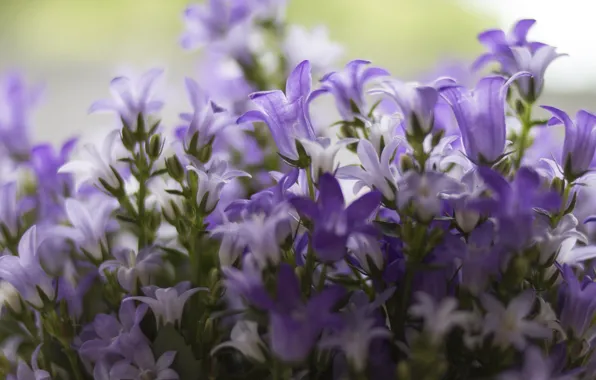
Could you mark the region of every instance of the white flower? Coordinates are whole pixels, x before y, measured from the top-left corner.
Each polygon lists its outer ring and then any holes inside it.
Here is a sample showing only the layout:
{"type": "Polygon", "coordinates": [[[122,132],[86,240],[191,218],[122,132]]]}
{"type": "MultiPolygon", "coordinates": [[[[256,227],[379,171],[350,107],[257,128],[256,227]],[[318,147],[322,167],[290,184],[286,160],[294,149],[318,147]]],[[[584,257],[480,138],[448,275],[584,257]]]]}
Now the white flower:
{"type": "Polygon", "coordinates": [[[157,205],[158,209],[169,219],[172,220],[176,218],[175,208],[181,211],[184,198],[179,195],[169,193],[167,190],[172,190],[183,191],[179,183],[171,178],[157,177],[148,184],[151,194],[148,198],[157,205]]]}
{"type": "Polygon", "coordinates": [[[374,264],[378,269],[382,269],[384,265],[384,259],[379,242],[377,238],[366,234],[356,233],[352,233],[348,239],[347,246],[352,254],[355,256],[364,269],[367,273],[372,273],[367,258],[370,258],[374,264]]]}
{"type": "Polygon", "coordinates": [[[430,338],[436,343],[440,342],[449,331],[456,326],[465,327],[466,324],[472,320],[471,314],[465,311],[457,310],[458,306],[457,300],[453,298],[445,298],[438,304],[429,294],[422,292],[417,292],[415,295],[417,302],[410,307],[409,313],[413,316],[424,319],[424,329],[430,338]]]}
{"type": "Polygon", "coordinates": [[[233,348],[241,352],[246,357],[260,363],[266,362],[263,352],[265,345],[258,333],[258,325],[256,322],[243,320],[239,320],[235,324],[231,331],[230,341],[224,342],[214,347],[211,352],[212,356],[216,352],[226,347],[233,348]]]}
{"type": "Polygon", "coordinates": [[[104,190],[104,187],[99,180],[102,179],[109,186],[114,189],[118,189],[120,185],[119,179],[112,170],[116,162],[115,151],[120,131],[115,129],[107,135],[103,141],[99,150],[96,145],[89,143],[84,145],[79,159],[73,160],[68,162],[58,169],[58,173],[73,173],[75,180],[75,186],[77,190],[83,183],[90,183],[104,190]]]}
{"type": "Polygon", "coordinates": [[[331,41],[329,38],[328,32],[325,26],[316,26],[310,31],[303,27],[296,25],[290,26],[283,46],[286,57],[288,61],[288,67],[294,67],[304,60],[309,60],[315,73],[326,73],[344,53],[343,47],[339,44],[331,41]]]}
{"type": "Polygon", "coordinates": [[[313,180],[317,182],[320,175],[324,173],[334,173],[338,163],[336,165],[336,157],[339,152],[348,145],[358,141],[357,139],[349,138],[332,143],[331,143],[329,139],[322,139],[316,142],[305,139],[301,139],[300,141],[307,154],[311,159],[311,164],[313,175],[313,180]]]}
{"type": "Polygon", "coordinates": [[[168,288],[159,288],[155,286],[147,286],[142,289],[146,296],[138,296],[128,297],[122,301],[136,300],[145,303],[151,308],[157,319],[157,323],[165,325],[169,323],[176,325],[180,321],[185,303],[192,295],[200,291],[206,291],[206,288],[196,288],[190,289],[190,282],[181,282],[174,287],[168,288]]]}
{"type": "Polygon", "coordinates": [[[17,313],[20,313],[21,309],[21,303],[19,294],[17,289],[7,281],[0,281],[0,310],[3,305],[7,305],[10,308],[17,313]]]}
{"type": "Polygon", "coordinates": [[[481,299],[483,307],[487,312],[484,320],[483,335],[486,336],[493,334],[493,342],[499,346],[504,347],[512,345],[521,351],[526,345],[526,336],[533,338],[545,338],[551,335],[550,330],[536,321],[525,319],[531,311],[535,297],[533,290],[527,290],[516,297],[505,307],[502,303],[492,296],[488,294],[484,294],[481,299]]]}
{"type": "MultiPolygon", "coordinates": [[[[562,247],[566,249],[569,245],[573,246],[578,240],[586,245],[587,241],[586,236],[577,230],[578,220],[573,214],[566,214],[559,222],[555,228],[551,228],[549,222],[545,217],[538,220],[537,227],[539,235],[535,237],[540,254],[539,262],[542,264],[546,263],[553,255],[557,255],[562,247]],[[565,242],[569,243],[564,245],[565,242]]],[[[567,252],[563,252],[563,262],[568,262],[572,256],[567,252]]]]}
{"type": "Polygon", "coordinates": [[[372,143],[379,156],[382,154],[382,148],[387,145],[396,137],[395,132],[397,126],[401,120],[401,118],[398,114],[390,115],[383,114],[379,119],[372,122],[366,121],[365,124],[369,131],[369,136],[368,140],[372,143]]]}

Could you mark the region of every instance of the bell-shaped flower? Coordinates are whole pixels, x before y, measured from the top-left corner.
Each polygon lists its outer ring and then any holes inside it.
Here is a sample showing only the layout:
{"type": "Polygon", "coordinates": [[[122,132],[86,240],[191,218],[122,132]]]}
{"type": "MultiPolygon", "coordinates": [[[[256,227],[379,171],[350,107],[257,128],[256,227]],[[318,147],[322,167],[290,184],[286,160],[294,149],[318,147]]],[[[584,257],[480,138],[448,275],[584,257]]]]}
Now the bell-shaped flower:
{"type": "Polygon", "coordinates": [[[344,53],[344,49],[342,45],[330,40],[327,28],[321,25],[317,26],[309,30],[302,26],[298,25],[289,25],[285,39],[283,44],[283,48],[289,67],[294,67],[304,60],[308,60],[312,64],[312,69],[315,74],[321,74],[326,72],[333,67],[338,60],[344,53]]]}
{"type": "Polygon", "coordinates": [[[169,351],[165,352],[156,360],[151,348],[148,344],[142,344],[137,347],[132,355],[132,362],[125,360],[118,361],[112,366],[109,372],[110,377],[114,379],[126,379],[143,380],[147,379],[166,380],[179,380],[178,374],[170,367],[174,361],[177,351],[169,351]]]}
{"type": "Polygon", "coordinates": [[[565,130],[565,136],[562,155],[562,164],[564,173],[567,178],[572,181],[585,174],[591,166],[596,150],[596,115],[583,110],[577,112],[575,122],[563,111],[554,107],[547,106],[543,106],[543,108],[552,113],[554,117],[549,121],[548,125],[564,124],[565,130]]]}
{"type": "Polygon", "coordinates": [[[309,61],[303,61],[291,72],[287,80],[285,93],[279,90],[257,92],[250,95],[251,100],[257,106],[257,110],[248,111],[237,120],[239,124],[247,122],[263,122],[267,124],[280,154],[291,160],[299,160],[298,153],[296,146],[296,140],[304,139],[315,140],[315,134],[308,112],[308,106],[311,95],[311,69],[309,61]]]}
{"type": "Polygon", "coordinates": [[[6,151],[11,158],[18,162],[24,160],[29,156],[31,147],[31,139],[30,135],[32,130],[31,119],[32,110],[39,102],[41,91],[41,87],[37,86],[29,88],[22,76],[17,73],[10,73],[0,80],[0,150],[6,151]]]}
{"type": "Polygon", "coordinates": [[[122,302],[117,316],[110,314],[97,314],[91,324],[84,329],[81,335],[82,343],[78,349],[80,356],[93,362],[100,361],[108,354],[117,354],[127,358],[131,358],[134,351],[140,346],[144,344],[148,341],[141,329],[140,324],[144,317],[148,309],[147,305],[139,305],[137,308],[132,302],[122,302]]]}
{"type": "Polygon", "coordinates": [[[324,76],[321,80],[322,88],[316,91],[316,96],[326,92],[332,94],[335,100],[337,108],[342,118],[347,121],[351,121],[359,114],[364,115],[368,112],[365,108],[365,85],[370,81],[376,78],[391,75],[384,69],[376,67],[366,67],[372,62],[364,60],[353,60],[347,64],[343,70],[336,72],[332,72],[324,76]],[[354,106],[357,108],[355,111],[354,106]]]}
{"type": "MultiPolygon", "coordinates": [[[[542,265],[557,257],[561,250],[565,250],[569,246],[575,245],[576,241],[584,244],[588,244],[587,237],[576,229],[578,222],[577,218],[572,214],[565,214],[554,228],[550,224],[548,218],[542,215],[537,216],[535,223],[535,238],[540,255],[539,262],[542,265]]],[[[567,252],[564,252],[563,260],[567,260],[569,256],[567,252]]],[[[594,254],[596,254],[596,247],[593,247],[594,254]]]]}
{"type": "Polygon", "coordinates": [[[219,344],[212,349],[211,354],[213,355],[218,351],[225,348],[232,348],[237,350],[246,357],[259,363],[265,363],[265,357],[263,351],[267,348],[259,335],[257,323],[253,321],[239,320],[235,324],[230,333],[230,340],[219,344]]]}
{"type": "Polygon", "coordinates": [[[115,272],[119,283],[122,288],[129,292],[134,292],[138,282],[144,286],[148,286],[152,275],[159,271],[162,265],[162,259],[161,261],[162,252],[155,247],[146,247],[137,252],[127,248],[114,250],[114,255],[115,259],[106,261],[101,264],[99,268],[99,273],[104,274],[104,271],[115,272]]]}
{"type": "Polygon", "coordinates": [[[505,306],[498,300],[491,295],[485,293],[481,298],[482,304],[487,313],[484,320],[483,333],[484,336],[492,335],[492,339],[495,344],[501,347],[505,348],[512,345],[519,350],[523,350],[527,343],[527,338],[548,338],[551,334],[551,330],[533,320],[527,318],[531,312],[535,297],[533,290],[527,290],[522,293],[513,299],[505,306]]]}
{"type": "Polygon", "coordinates": [[[190,154],[197,155],[201,154],[203,149],[212,145],[217,135],[222,129],[236,123],[229,114],[212,102],[207,95],[199,86],[197,82],[190,78],[185,78],[186,89],[193,108],[193,113],[184,113],[180,115],[183,120],[189,123],[183,139],[185,150],[190,154]]]}
{"type": "Polygon", "coordinates": [[[53,279],[45,272],[40,263],[40,258],[38,254],[39,246],[36,225],[26,231],[21,238],[18,245],[18,256],[8,255],[0,256],[0,278],[8,282],[18,290],[22,298],[34,306],[40,308],[44,305],[42,297],[43,296],[52,301],[55,297],[55,290],[53,279]]]}
{"type": "Polygon", "coordinates": [[[372,144],[378,155],[381,156],[384,148],[393,142],[393,140],[398,138],[398,129],[403,118],[397,114],[389,115],[382,114],[379,118],[372,121],[365,121],[365,125],[368,130],[368,139],[372,144]]]}
{"type": "Polygon", "coordinates": [[[163,73],[163,69],[155,68],[144,73],[134,84],[130,78],[122,76],[114,78],[110,84],[110,89],[112,93],[113,99],[108,99],[100,100],[92,104],[89,110],[90,113],[99,112],[116,112],[129,128],[133,128],[136,124],[138,116],[142,114],[146,116],[160,111],[163,107],[164,103],[161,101],[152,99],[152,92],[156,81],[163,73]]]}
{"type": "Polygon", "coordinates": [[[369,192],[354,201],[346,208],[345,201],[339,182],[332,174],[326,173],[319,178],[319,195],[316,202],[307,197],[299,197],[291,199],[291,203],[300,215],[311,220],[314,225],[312,233],[313,248],[320,259],[327,262],[334,262],[343,258],[347,251],[346,246],[349,237],[353,233],[375,234],[375,229],[369,224],[371,219],[379,208],[382,196],[378,191],[369,192]]]}
{"type": "Polygon", "coordinates": [[[456,326],[464,327],[468,323],[472,317],[471,313],[464,311],[458,309],[458,303],[456,299],[448,297],[438,302],[431,296],[423,292],[416,292],[416,301],[409,309],[409,314],[415,317],[421,318],[424,322],[424,330],[432,341],[436,344],[440,343],[448,332],[449,333],[456,326]]]}
{"type": "Polygon", "coordinates": [[[520,77],[517,81],[517,85],[521,96],[529,102],[535,101],[542,93],[544,85],[545,72],[549,65],[556,59],[566,55],[557,53],[556,48],[548,45],[539,47],[534,51],[528,47],[515,47],[511,49],[515,60],[515,64],[511,71],[506,74],[513,75],[518,72],[528,72],[531,76],[520,77]]]}
{"type": "Polygon", "coordinates": [[[118,202],[111,198],[103,198],[103,197],[94,202],[84,202],[71,198],[67,199],[65,203],[65,208],[68,219],[72,226],[57,225],[50,228],[50,234],[74,241],[76,247],[82,255],[87,255],[96,260],[101,260],[103,253],[108,248],[107,241],[107,233],[110,229],[112,220],[112,213],[118,206],[118,202]]]}
{"type": "Polygon", "coordinates": [[[563,265],[561,269],[563,281],[559,289],[559,295],[557,305],[559,313],[559,320],[564,330],[572,335],[576,339],[592,339],[596,331],[594,320],[596,316],[596,284],[590,277],[585,277],[581,282],[576,276],[571,267],[567,265],[563,265]]]}
{"type": "Polygon", "coordinates": [[[358,192],[365,186],[378,191],[382,193],[384,200],[392,203],[395,199],[396,189],[399,172],[394,163],[394,159],[398,148],[402,141],[396,138],[388,142],[379,156],[378,152],[370,141],[362,138],[358,144],[357,151],[360,162],[360,166],[352,165],[339,168],[337,172],[337,178],[353,179],[357,180],[354,189],[354,193],[358,192]]]}
{"type": "Polygon", "coordinates": [[[51,380],[50,373],[46,371],[39,368],[38,363],[38,358],[41,347],[41,343],[34,351],[31,357],[31,367],[20,358],[16,371],[16,375],[9,374],[6,379],[9,380],[51,380]]]}
{"type": "Polygon", "coordinates": [[[422,85],[415,83],[405,83],[397,80],[383,81],[380,87],[372,90],[369,92],[382,94],[387,96],[397,104],[406,121],[405,128],[407,134],[411,136],[426,136],[433,129],[434,123],[434,110],[439,98],[438,92],[434,87],[422,85]]]}
{"type": "Polygon", "coordinates": [[[316,141],[304,140],[300,141],[307,155],[311,160],[311,165],[313,176],[313,180],[318,184],[319,177],[324,173],[335,173],[336,169],[339,164],[336,159],[337,154],[348,145],[358,141],[358,139],[343,139],[333,143],[327,138],[320,138],[316,141]]]}
{"type": "Polygon", "coordinates": [[[75,189],[79,189],[82,184],[87,183],[91,184],[108,193],[112,192],[118,189],[122,186],[122,179],[117,171],[117,159],[116,154],[117,142],[120,134],[120,130],[112,130],[105,138],[99,148],[95,144],[89,143],[84,145],[79,157],[69,161],[59,168],[58,173],[72,173],[75,180],[75,189]]]}
{"type": "Polygon", "coordinates": [[[232,180],[238,177],[251,177],[248,173],[238,170],[230,169],[228,163],[223,160],[215,159],[204,169],[196,165],[188,165],[187,169],[196,173],[198,178],[196,200],[197,204],[205,214],[210,214],[215,208],[220,198],[221,192],[224,186],[232,180]]]}
{"type": "Polygon", "coordinates": [[[444,195],[455,194],[462,192],[464,188],[462,184],[451,177],[443,173],[434,171],[429,171],[421,174],[413,170],[406,173],[398,183],[397,199],[397,206],[400,210],[409,205],[412,205],[415,213],[420,220],[427,222],[440,215],[445,203],[444,195]]]}
{"type": "Polygon", "coordinates": [[[21,223],[20,221],[21,217],[28,205],[22,200],[17,199],[17,183],[13,181],[0,185],[0,228],[0,238],[4,235],[4,231],[11,236],[4,236],[6,238],[11,238],[16,236],[21,223]]]}
{"type": "Polygon", "coordinates": [[[500,76],[489,76],[480,80],[472,91],[459,86],[447,85],[440,89],[440,94],[451,107],[457,121],[468,158],[476,164],[491,164],[501,159],[505,151],[506,141],[506,134],[505,111],[507,86],[518,77],[515,76],[508,80],[500,76]]]}
{"type": "Polygon", "coordinates": [[[129,301],[134,300],[142,302],[148,305],[152,310],[155,315],[158,325],[165,325],[169,323],[176,325],[180,322],[186,301],[194,294],[200,291],[206,291],[206,288],[194,288],[190,289],[190,282],[181,282],[174,287],[166,288],[159,288],[155,286],[147,286],[142,289],[145,296],[135,296],[126,298],[124,301],[129,301]]]}

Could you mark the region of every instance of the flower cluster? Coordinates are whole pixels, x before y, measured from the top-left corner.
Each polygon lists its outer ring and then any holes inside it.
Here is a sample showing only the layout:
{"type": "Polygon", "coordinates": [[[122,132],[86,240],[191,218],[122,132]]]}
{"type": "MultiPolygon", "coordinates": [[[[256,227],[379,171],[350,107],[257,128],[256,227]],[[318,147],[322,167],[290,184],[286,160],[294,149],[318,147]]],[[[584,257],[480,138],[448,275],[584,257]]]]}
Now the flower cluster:
{"type": "Polygon", "coordinates": [[[424,84],[404,82],[366,60],[354,60],[333,72],[334,60],[342,50],[319,26],[312,31],[285,23],[283,0],[213,0],[186,8],[183,48],[202,48],[203,75],[185,80],[190,106],[181,106],[180,122],[170,127],[158,118],[164,103],[153,95],[163,70],[152,69],[135,81],[121,76],[111,81],[112,99],[96,102],[89,110],[114,112],[118,125],[103,141],[82,145],[70,139],[57,151],[49,145],[34,145],[29,139],[29,117],[38,95],[16,74],[5,77],[0,92],[0,374],[7,379],[140,379],[398,379],[402,380],[493,379],[594,379],[596,375],[596,266],[596,233],[592,227],[596,189],[590,180],[596,147],[596,115],[580,109],[574,119],[563,111],[540,103],[546,68],[559,55],[552,46],[526,40],[533,20],[520,20],[509,34],[497,29],[481,33],[478,40],[489,50],[472,67],[476,70],[492,62],[497,73],[482,77],[472,89],[448,77],[424,84]],[[565,141],[549,141],[553,124],[565,125],[565,141]],[[538,104],[553,117],[535,119],[538,104]],[[326,107],[317,107],[322,96],[335,100],[326,107]],[[329,128],[320,120],[338,118],[329,128]]]}

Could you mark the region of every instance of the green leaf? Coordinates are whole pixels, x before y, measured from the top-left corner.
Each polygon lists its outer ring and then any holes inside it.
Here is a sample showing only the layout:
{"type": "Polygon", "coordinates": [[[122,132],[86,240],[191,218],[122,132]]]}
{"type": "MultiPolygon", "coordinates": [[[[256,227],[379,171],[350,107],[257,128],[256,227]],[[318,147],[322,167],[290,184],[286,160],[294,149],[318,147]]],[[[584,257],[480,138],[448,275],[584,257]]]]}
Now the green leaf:
{"type": "Polygon", "coordinates": [[[387,236],[400,238],[401,236],[401,227],[399,224],[390,222],[380,221],[374,221],[375,226],[385,235],[387,236]]]}
{"type": "Polygon", "coordinates": [[[182,335],[170,324],[168,324],[158,332],[157,336],[152,345],[153,352],[156,360],[164,353],[168,351],[173,351],[177,352],[176,356],[171,368],[177,372],[181,380],[200,378],[199,373],[201,368],[200,361],[194,357],[191,347],[187,345],[182,335]]]}

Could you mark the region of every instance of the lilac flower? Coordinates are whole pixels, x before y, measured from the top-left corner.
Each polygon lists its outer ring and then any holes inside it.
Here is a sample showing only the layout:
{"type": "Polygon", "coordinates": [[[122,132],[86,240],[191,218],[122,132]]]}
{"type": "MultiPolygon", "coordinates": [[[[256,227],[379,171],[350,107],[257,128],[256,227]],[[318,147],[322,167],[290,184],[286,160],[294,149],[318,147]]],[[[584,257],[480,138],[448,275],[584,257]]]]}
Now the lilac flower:
{"type": "Polygon", "coordinates": [[[296,147],[296,140],[300,139],[315,140],[315,134],[308,113],[308,106],[311,95],[311,69],[309,61],[302,61],[290,74],[287,80],[285,94],[280,90],[257,92],[249,96],[258,109],[249,111],[238,119],[238,123],[253,122],[263,122],[267,124],[280,154],[292,160],[299,159],[296,147]]]}
{"type": "Polygon", "coordinates": [[[79,189],[83,183],[89,183],[105,191],[109,192],[113,189],[119,189],[121,185],[121,179],[115,172],[116,159],[115,154],[116,142],[119,138],[120,130],[112,130],[103,141],[99,151],[96,145],[90,143],[83,146],[83,150],[79,159],[75,159],[68,162],[59,168],[58,173],[72,173],[75,178],[75,189],[79,189]]]}
{"type": "Polygon", "coordinates": [[[146,313],[148,308],[145,304],[137,307],[131,302],[122,302],[117,317],[110,314],[97,314],[92,324],[86,328],[93,334],[91,339],[85,339],[78,350],[81,356],[92,361],[99,361],[108,354],[117,354],[127,358],[131,358],[133,353],[140,346],[148,342],[140,327],[140,324],[146,313]]]}
{"type": "Polygon", "coordinates": [[[233,293],[234,296],[238,296],[244,298],[248,303],[263,309],[267,308],[271,306],[271,301],[264,286],[261,274],[262,270],[253,254],[250,253],[243,256],[241,270],[231,266],[222,267],[224,279],[224,283],[228,292],[233,293]]]}
{"type": "Polygon", "coordinates": [[[507,88],[515,76],[508,80],[499,76],[489,76],[480,80],[472,92],[462,87],[450,85],[443,87],[440,91],[441,96],[445,99],[452,108],[461,132],[463,142],[468,158],[476,164],[489,164],[494,163],[502,157],[506,146],[505,97],[507,88]]]}
{"type": "Polygon", "coordinates": [[[318,184],[319,177],[324,173],[333,173],[337,170],[336,157],[340,150],[350,144],[359,141],[356,139],[343,139],[333,143],[327,138],[320,138],[315,142],[305,139],[300,141],[308,157],[310,157],[313,176],[313,180],[318,184]]]}
{"type": "Polygon", "coordinates": [[[36,226],[33,226],[24,233],[18,245],[18,250],[19,256],[5,255],[0,257],[0,278],[8,282],[18,290],[22,298],[34,306],[39,308],[43,306],[43,301],[39,292],[40,290],[47,299],[53,300],[55,296],[55,290],[52,278],[47,275],[40,264],[38,253],[39,246],[36,226]]]}
{"type": "Polygon", "coordinates": [[[51,234],[72,240],[83,255],[87,255],[96,260],[100,260],[103,256],[103,252],[108,248],[106,235],[109,230],[112,212],[118,207],[118,203],[112,198],[101,199],[96,202],[89,203],[84,203],[73,198],[68,198],[65,203],[65,207],[68,219],[73,226],[55,226],[50,228],[51,234]]]}
{"type": "Polygon", "coordinates": [[[187,166],[187,169],[196,173],[198,177],[198,183],[196,199],[197,205],[201,206],[204,213],[209,214],[214,210],[219,200],[222,189],[228,182],[238,177],[251,177],[248,173],[238,170],[230,170],[227,162],[222,160],[214,159],[205,170],[193,165],[187,166]]]}
{"type": "Polygon", "coordinates": [[[515,47],[511,49],[515,61],[515,65],[512,70],[507,74],[512,75],[518,72],[529,72],[531,76],[522,77],[518,79],[517,83],[521,96],[529,102],[535,101],[542,93],[544,86],[544,78],[546,70],[553,61],[558,58],[567,55],[557,53],[555,47],[545,45],[538,48],[534,51],[528,47],[515,47]]]}
{"type": "MultiPolygon", "coordinates": [[[[535,224],[536,234],[535,238],[540,255],[538,260],[540,264],[544,264],[553,258],[556,258],[568,241],[573,243],[577,242],[588,243],[586,236],[577,230],[578,221],[576,217],[571,214],[566,214],[561,218],[556,227],[552,228],[547,217],[537,217],[535,224]]],[[[568,256],[567,252],[564,252],[564,256],[568,256]]],[[[563,258],[568,260],[568,257],[563,258]]]]}
{"type": "Polygon", "coordinates": [[[337,178],[356,179],[357,181],[354,188],[354,194],[366,186],[381,192],[385,201],[392,202],[395,200],[397,178],[399,173],[393,161],[401,140],[395,139],[387,143],[382,152],[380,157],[371,142],[365,139],[361,139],[358,145],[357,150],[358,156],[360,160],[360,166],[345,166],[338,169],[337,178]]]}
{"type": "Polygon", "coordinates": [[[421,174],[414,171],[408,171],[398,183],[397,202],[397,208],[402,209],[409,204],[412,204],[417,217],[424,221],[429,221],[440,214],[444,204],[444,199],[440,196],[443,194],[457,193],[463,190],[462,184],[445,174],[439,172],[431,171],[421,174]]]}
{"type": "MultiPolygon", "coordinates": [[[[75,272],[78,268],[74,268],[74,265],[70,264],[73,268],[71,269],[65,268],[62,275],[57,280],[57,287],[58,291],[56,299],[59,302],[63,300],[67,303],[68,313],[74,320],[78,320],[81,316],[83,312],[83,299],[89,290],[98,279],[98,274],[94,267],[78,277],[81,278],[68,278],[73,276],[68,273],[70,271],[75,272]]],[[[64,265],[68,267],[69,263],[64,265]]]]}
{"type": "Polygon", "coordinates": [[[155,247],[146,247],[138,252],[130,249],[119,249],[114,251],[115,260],[108,260],[102,263],[99,268],[99,271],[102,275],[106,270],[111,272],[115,271],[117,274],[118,281],[122,288],[129,292],[135,292],[138,280],[141,285],[145,286],[149,285],[151,275],[159,271],[162,265],[161,252],[155,247]]]}
{"type": "Polygon", "coordinates": [[[19,228],[20,220],[22,211],[22,207],[18,205],[23,203],[17,200],[17,182],[9,182],[0,186],[0,224],[12,237],[16,236],[19,228]]]}
{"type": "Polygon", "coordinates": [[[5,150],[11,157],[17,161],[23,160],[29,156],[31,141],[30,137],[31,127],[31,112],[38,102],[41,94],[40,87],[27,88],[24,78],[18,74],[14,73],[4,77],[0,84],[0,150],[5,150]]]}
{"type": "Polygon", "coordinates": [[[255,321],[238,320],[235,324],[230,333],[230,340],[219,344],[211,350],[211,355],[224,348],[233,348],[239,351],[246,357],[260,363],[265,363],[265,357],[263,353],[265,346],[258,333],[258,325],[255,321]]]}
{"type": "Polygon", "coordinates": [[[429,336],[432,341],[436,344],[442,341],[443,337],[456,326],[463,326],[470,321],[471,314],[467,312],[457,310],[458,306],[457,300],[453,298],[445,298],[438,303],[434,298],[423,292],[416,292],[416,298],[417,302],[410,307],[409,312],[412,316],[422,318],[424,322],[424,330],[429,336]]]}
{"type": "Polygon", "coordinates": [[[559,314],[559,319],[562,327],[576,339],[592,339],[596,330],[594,327],[593,321],[596,314],[596,284],[587,276],[581,283],[568,265],[563,265],[561,270],[564,282],[559,289],[559,298],[558,302],[559,314]]]}
{"type": "Polygon", "coordinates": [[[331,321],[332,315],[331,311],[334,306],[344,294],[344,289],[337,286],[326,289],[310,298],[307,303],[303,302],[298,279],[292,268],[286,264],[280,264],[277,280],[277,292],[276,299],[270,304],[269,315],[270,324],[269,331],[270,347],[273,354],[284,362],[300,362],[305,359],[313,347],[323,327],[331,321]]]}
{"type": "Polygon", "coordinates": [[[523,350],[526,345],[526,337],[535,338],[545,338],[551,335],[551,331],[534,320],[525,319],[530,313],[535,299],[535,295],[532,290],[527,290],[516,297],[505,306],[495,298],[488,294],[484,294],[481,298],[482,304],[487,312],[484,322],[483,334],[487,336],[492,334],[493,342],[499,346],[504,347],[512,345],[519,350],[523,350]]]}
{"type": "Polygon", "coordinates": [[[185,83],[188,95],[190,99],[193,109],[193,113],[184,113],[180,115],[182,119],[190,123],[187,128],[184,138],[185,151],[198,153],[205,147],[212,144],[218,133],[224,128],[234,124],[234,120],[225,112],[209,99],[206,93],[202,91],[197,83],[190,78],[186,78],[185,83]]]}
{"type": "Polygon", "coordinates": [[[381,194],[376,191],[369,192],[356,200],[346,208],[341,188],[337,179],[327,172],[319,178],[319,196],[317,202],[305,197],[296,198],[289,200],[299,214],[310,219],[314,224],[312,235],[314,249],[320,259],[329,262],[339,261],[346,253],[346,246],[349,236],[353,233],[375,234],[374,229],[368,222],[377,210],[381,201],[381,194]]]}
{"type": "Polygon", "coordinates": [[[177,325],[181,319],[184,306],[187,300],[194,294],[200,291],[206,291],[206,288],[196,288],[190,289],[190,282],[181,282],[174,287],[162,289],[152,285],[142,288],[143,292],[146,296],[135,296],[126,298],[125,301],[136,300],[147,304],[152,310],[156,317],[157,323],[163,325],[170,323],[177,325]]]}
{"type": "Polygon", "coordinates": [[[453,207],[455,219],[460,229],[468,234],[470,232],[475,228],[479,221],[481,216],[479,211],[470,208],[469,205],[479,198],[486,189],[486,187],[476,169],[470,169],[461,178],[461,182],[465,187],[465,191],[460,193],[445,195],[444,197],[449,200],[450,205],[453,207]]]}
{"type": "Polygon", "coordinates": [[[41,343],[34,351],[31,358],[31,368],[24,361],[20,360],[18,365],[16,375],[8,375],[7,380],[51,380],[50,374],[46,370],[39,369],[38,364],[38,357],[41,347],[41,343]]]}
{"type": "Polygon", "coordinates": [[[90,113],[97,112],[116,112],[128,126],[130,128],[136,125],[137,118],[140,113],[146,116],[154,113],[159,112],[164,105],[162,101],[152,99],[152,88],[157,80],[163,73],[163,69],[154,68],[143,74],[135,84],[130,78],[122,76],[114,78],[110,84],[110,89],[113,95],[113,99],[100,100],[92,104],[89,110],[90,113]]]}
{"type": "Polygon", "coordinates": [[[179,376],[173,369],[169,368],[173,363],[177,353],[174,351],[168,351],[164,353],[156,360],[149,344],[142,344],[137,347],[132,355],[133,356],[132,363],[127,360],[123,360],[115,363],[110,370],[110,376],[115,379],[123,379],[143,380],[147,379],[166,380],[178,380],[179,376]]]}
{"type": "Polygon", "coordinates": [[[575,122],[563,111],[553,107],[543,106],[543,108],[552,113],[555,116],[549,121],[549,125],[564,123],[565,129],[565,137],[562,155],[562,161],[565,175],[571,180],[578,178],[587,172],[593,159],[596,147],[596,115],[583,110],[577,112],[575,122]]]}
{"type": "Polygon", "coordinates": [[[543,356],[542,352],[538,347],[532,346],[525,349],[523,367],[518,371],[510,370],[498,375],[497,380],[572,380],[576,377],[572,375],[563,375],[557,374],[554,370],[552,361],[543,356]]]}
{"type": "Polygon", "coordinates": [[[414,83],[405,83],[395,80],[381,82],[381,87],[371,91],[371,93],[378,93],[386,95],[396,103],[407,121],[405,128],[408,135],[415,136],[420,135],[425,136],[432,130],[434,123],[434,110],[439,98],[438,92],[435,88],[414,83]]]}
{"type": "Polygon", "coordinates": [[[316,26],[310,30],[298,25],[290,25],[283,45],[284,52],[289,67],[294,67],[304,60],[308,60],[311,64],[314,73],[326,73],[344,53],[344,48],[339,44],[334,42],[329,39],[328,31],[325,26],[316,26]]]}
{"type": "Polygon", "coordinates": [[[387,71],[381,68],[373,67],[365,68],[371,61],[361,60],[353,60],[347,64],[343,70],[338,72],[332,72],[326,75],[321,79],[322,89],[316,94],[318,95],[324,92],[331,93],[335,99],[337,107],[343,119],[349,121],[353,120],[355,115],[352,109],[352,103],[357,107],[357,111],[361,114],[365,114],[364,86],[371,80],[379,77],[391,75],[387,71]]]}
{"type": "Polygon", "coordinates": [[[393,140],[397,139],[398,127],[401,120],[399,115],[382,115],[379,119],[372,122],[368,121],[364,122],[369,131],[367,140],[371,142],[378,155],[381,156],[385,147],[391,144],[393,140]]]}

